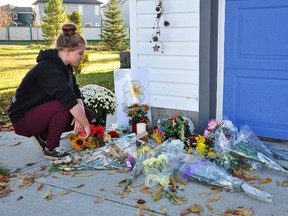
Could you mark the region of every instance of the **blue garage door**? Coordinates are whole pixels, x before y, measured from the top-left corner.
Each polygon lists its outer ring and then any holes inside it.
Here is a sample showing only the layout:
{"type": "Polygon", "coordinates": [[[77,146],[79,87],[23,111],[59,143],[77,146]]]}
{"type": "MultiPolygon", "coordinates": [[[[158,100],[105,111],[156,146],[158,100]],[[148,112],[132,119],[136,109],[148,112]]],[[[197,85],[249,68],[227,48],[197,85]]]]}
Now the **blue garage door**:
{"type": "Polygon", "coordinates": [[[224,95],[223,114],[232,120],[238,127],[247,124],[256,135],[265,137],[283,139],[288,140],[288,0],[226,0],[225,26],[224,81],[224,95]]]}

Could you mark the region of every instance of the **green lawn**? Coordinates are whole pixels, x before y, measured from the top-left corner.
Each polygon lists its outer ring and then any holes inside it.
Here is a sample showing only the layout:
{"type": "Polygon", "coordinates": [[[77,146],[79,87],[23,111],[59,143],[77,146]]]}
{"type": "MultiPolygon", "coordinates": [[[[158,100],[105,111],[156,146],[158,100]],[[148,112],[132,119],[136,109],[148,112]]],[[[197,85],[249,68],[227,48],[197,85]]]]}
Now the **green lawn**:
{"type": "MultiPolygon", "coordinates": [[[[0,45],[0,75],[1,79],[0,86],[0,125],[5,125],[7,122],[7,118],[6,113],[9,103],[22,79],[29,70],[31,68],[36,64],[36,58],[39,52],[39,49],[35,49],[27,48],[27,46],[22,46],[14,45],[12,46],[0,45]]],[[[78,83],[81,86],[88,84],[97,84],[105,87],[113,91],[114,91],[114,84],[113,71],[120,67],[120,60],[118,52],[97,52],[94,50],[89,50],[85,51],[89,54],[90,65],[82,70],[81,74],[76,75],[78,83]]]]}

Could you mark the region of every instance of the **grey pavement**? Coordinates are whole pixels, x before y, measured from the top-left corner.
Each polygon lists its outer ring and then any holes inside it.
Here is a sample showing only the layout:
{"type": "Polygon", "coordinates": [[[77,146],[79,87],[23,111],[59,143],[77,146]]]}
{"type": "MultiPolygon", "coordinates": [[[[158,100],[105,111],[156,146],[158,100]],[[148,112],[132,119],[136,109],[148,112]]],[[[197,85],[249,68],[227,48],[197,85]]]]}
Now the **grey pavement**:
{"type": "MultiPolygon", "coordinates": [[[[19,136],[12,132],[0,132],[0,161],[5,162],[11,171],[17,170],[21,176],[26,176],[29,174],[43,174],[43,176],[35,179],[34,183],[29,187],[22,189],[18,187],[21,182],[20,176],[14,177],[10,182],[12,191],[7,197],[0,198],[0,216],[39,216],[67,215],[72,216],[87,215],[136,215],[138,211],[136,204],[137,199],[141,198],[146,201],[146,204],[149,209],[144,215],[152,212],[156,215],[164,215],[160,209],[164,206],[167,210],[167,215],[178,215],[187,208],[195,204],[201,205],[204,209],[200,215],[217,215],[217,212],[223,212],[228,209],[234,210],[238,207],[252,208],[255,216],[284,216],[288,215],[288,187],[279,186],[278,181],[282,182],[287,179],[287,175],[268,168],[261,168],[260,175],[261,179],[271,178],[272,182],[266,184],[262,184],[264,191],[273,195],[273,203],[266,203],[247,196],[244,192],[232,192],[222,191],[217,194],[213,194],[209,186],[196,182],[191,182],[186,186],[184,190],[178,190],[178,195],[186,197],[189,202],[179,205],[172,205],[167,198],[162,198],[158,201],[154,202],[151,201],[152,195],[141,192],[139,187],[135,188],[136,193],[130,193],[124,199],[112,192],[122,190],[114,185],[120,181],[129,177],[130,173],[122,173],[110,174],[111,170],[87,170],[79,171],[80,174],[87,174],[87,176],[73,177],[71,172],[67,175],[57,172],[50,173],[46,170],[41,171],[41,167],[45,166],[49,168],[49,161],[45,159],[35,147],[30,139],[25,137],[19,136]],[[208,204],[214,209],[210,211],[205,205],[207,201],[216,197],[219,196],[220,200],[208,204]],[[44,199],[47,190],[51,190],[53,199],[49,200],[44,199]],[[42,182],[44,186],[43,189],[38,191],[37,188],[42,182]],[[105,197],[104,201],[97,203],[100,200],[105,197]],[[207,196],[201,196],[206,192],[207,196]],[[68,190],[70,193],[65,194],[68,190]]],[[[70,142],[66,139],[61,139],[61,146],[65,148],[69,152],[73,151],[70,142]]],[[[135,180],[132,185],[136,185],[144,181],[144,176],[140,175],[135,180]]],[[[288,150],[287,144],[272,143],[277,147],[281,149],[288,150]]],[[[114,121],[113,117],[108,122],[114,121]]]]}

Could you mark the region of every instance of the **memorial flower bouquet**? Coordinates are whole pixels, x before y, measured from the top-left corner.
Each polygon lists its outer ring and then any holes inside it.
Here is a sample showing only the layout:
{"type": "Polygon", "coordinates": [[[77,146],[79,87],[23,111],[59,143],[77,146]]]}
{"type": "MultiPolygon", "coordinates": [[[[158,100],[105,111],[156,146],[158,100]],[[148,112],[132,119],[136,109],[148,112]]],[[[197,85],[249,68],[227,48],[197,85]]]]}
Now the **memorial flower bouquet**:
{"type": "Polygon", "coordinates": [[[203,158],[190,157],[185,164],[181,166],[179,174],[180,173],[185,180],[191,181],[195,179],[201,182],[223,188],[228,191],[234,192],[239,191],[243,191],[248,195],[259,200],[266,202],[272,202],[272,196],[264,191],[258,189],[231,175],[224,169],[218,166],[214,163],[207,160],[203,158]]]}
{"type": "Polygon", "coordinates": [[[90,123],[91,133],[87,139],[84,139],[82,135],[83,135],[83,132],[78,133],[74,134],[75,133],[68,134],[68,138],[71,142],[73,148],[80,151],[82,150],[89,149],[93,149],[101,147],[105,145],[105,130],[103,126],[99,125],[100,126],[95,126],[91,124],[90,123]]]}
{"type": "Polygon", "coordinates": [[[85,87],[80,88],[80,92],[81,92],[84,105],[92,110],[93,110],[95,117],[97,122],[103,123],[104,120],[106,123],[106,115],[108,114],[112,114],[115,112],[116,108],[116,98],[114,93],[110,90],[104,87],[94,84],[90,84],[88,85],[83,86],[85,87]]]}
{"type": "Polygon", "coordinates": [[[135,103],[128,107],[128,111],[127,116],[130,117],[129,121],[129,125],[135,125],[140,122],[148,124],[150,121],[147,115],[150,108],[149,108],[148,104],[141,104],[135,103]]]}
{"type": "Polygon", "coordinates": [[[173,117],[166,120],[161,121],[158,125],[156,129],[154,129],[152,136],[152,138],[156,141],[158,145],[162,144],[164,141],[170,138],[176,139],[180,139],[187,147],[188,145],[189,139],[187,138],[191,135],[190,132],[189,127],[188,120],[185,120],[182,116],[175,114],[173,117]]]}

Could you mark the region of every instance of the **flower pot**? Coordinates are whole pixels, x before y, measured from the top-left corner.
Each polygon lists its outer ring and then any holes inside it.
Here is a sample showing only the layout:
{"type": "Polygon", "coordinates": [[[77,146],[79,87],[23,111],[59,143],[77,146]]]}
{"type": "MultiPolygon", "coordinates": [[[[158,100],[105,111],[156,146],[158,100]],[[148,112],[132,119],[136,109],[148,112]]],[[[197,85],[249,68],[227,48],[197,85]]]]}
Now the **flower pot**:
{"type": "Polygon", "coordinates": [[[132,129],[132,133],[138,134],[137,133],[137,124],[133,124],[131,125],[132,129]]]}
{"type": "Polygon", "coordinates": [[[100,116],[96,116],[95,118],[95,121],[91,123],[95,126],[96,126],[100,125],[104,127],[106,127],[107,114],[105,113],[100,116]]]}

